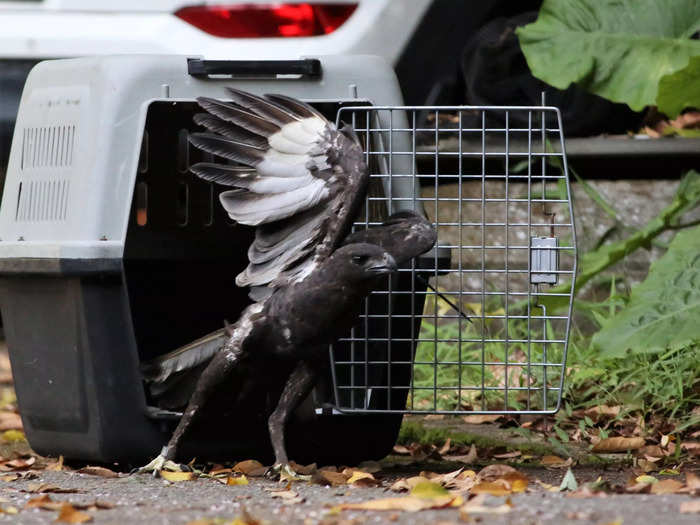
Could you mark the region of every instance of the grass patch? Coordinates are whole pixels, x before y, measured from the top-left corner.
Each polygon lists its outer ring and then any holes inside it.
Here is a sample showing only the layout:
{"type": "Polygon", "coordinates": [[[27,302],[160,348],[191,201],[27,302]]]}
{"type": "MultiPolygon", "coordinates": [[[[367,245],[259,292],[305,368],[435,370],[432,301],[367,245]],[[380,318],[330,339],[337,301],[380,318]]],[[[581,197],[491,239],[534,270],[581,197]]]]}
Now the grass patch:
{"type": "Polygon", "coordinates": [[[457,431],[449,428],[429,427],[418,421],[403,420],[397,443],[406,445],[414,443],[443,445],[449,437],[454,445],[464,445],[468,446],[475,445],[477,449],[494,448],[502,448],[508,451],[519,450],[525,454],[540,455],[563,453],[549,444],[539,442],[529,439],[517,442],[502,438],[457,431]]]}
{"type": "MultiPolygon", "coordinates": [[[[488,342],[494,339],[505,339],[506,328],[501,320],[487,319],[483,322],[476,317],[473,323],[423,320],[413,368],[413,396],[408,399],[409,409],[446,411],[461,410],[551,410],[556,406],[557,396],[563,361],[563,344],[549,344],[545,350],[540,343],[509,342],[507,346],[502,342],[488,342]],[[545,368],[546,372],[547,398],[545,403],[542,387],[545,383],[545,368]],[[543,361],[555,365],[545,367],[543,361]]],[[[541,327],[531,326],[529,336],[527,319],[510,319],[508,323],[507,334],[509,340],[519,341],[543,339],[541,327]]],[[[504,311],[495,304],[487,315],[503,315],[504,311]]],[[[554,339],[554,328],[550,326],[548,339],[554,339]]]]}

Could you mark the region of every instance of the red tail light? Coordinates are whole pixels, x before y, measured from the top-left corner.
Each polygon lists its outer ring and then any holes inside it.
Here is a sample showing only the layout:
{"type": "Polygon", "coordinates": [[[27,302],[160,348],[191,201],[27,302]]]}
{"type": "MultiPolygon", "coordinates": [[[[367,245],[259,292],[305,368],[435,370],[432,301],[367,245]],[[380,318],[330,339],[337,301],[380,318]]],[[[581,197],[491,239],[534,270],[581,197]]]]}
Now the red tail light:
{"type": "Polygon", "coordinates": [[[175,15],[205,32],[215,36],[233,38],[290,37],[302,37],[317,36],[331,33],[347,21],[356,8],[358,4],[332,4],[287,3],[281,4],[204,5],[186,7],[177,11],[175,15]]]}

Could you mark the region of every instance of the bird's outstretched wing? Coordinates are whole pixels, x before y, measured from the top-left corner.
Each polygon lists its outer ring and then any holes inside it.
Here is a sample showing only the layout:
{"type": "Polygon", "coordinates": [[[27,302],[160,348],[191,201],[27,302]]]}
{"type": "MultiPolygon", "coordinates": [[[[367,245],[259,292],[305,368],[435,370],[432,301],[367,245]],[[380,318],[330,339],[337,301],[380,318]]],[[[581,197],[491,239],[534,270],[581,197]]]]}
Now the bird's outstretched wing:
{"type": "MultiPolygon", "coordinates": [[[[195,114],[194,121],[208,131],[191,134],[189,140],[195,146],[229,162],[195,164],[189,169],[201,179],[231,188],[220,194],[221,203],[231,218],[241,224],[256,226],[255,238],[248,250],[249,266],[235,278],[238,286],[250,286],[250,297],[259,304],[252,306],[256,312],[276,288],[303,280],[339,246],[350,231],[352,223],[364,200],[369,178],[361,146],[351,129],[338,129],[310,105],[283,95],[258,96],[229,87],[232,103],[203,97],[197,100],[206,113],[195,114]]],[[[143,366],[146,380],[155,384],[164,382],[175,373],[185,373],[212,357],[228,338],[221,330],[151,361],[143,366]]],[[[247,309],[238,324],[247,317],[247,309]]]]}
{"type": "Polygon", "coordinates": [[[268,95],[261,97],[229,87],[232,103],[202,97],[197,100],[206,113],[195,115],[194,121],[209,131],[190,134],[190,142],[199,148],[234,163],[200,163],[192,166],[190,170],[202,179],[233,188],[221,193],[220,200],[230,217],[241,224],[256,226],[255,239],[248,251],[250,265],[235,278],[238,286],[251,286],[251,297],[258,301],[269,297],[274,288],[301,280],[332,253],[349,232],[353,219],[364,200],[368,177],[362,149],[353,132],[345,129],[339,130],[311,106],[283,95],[268,95]]]}

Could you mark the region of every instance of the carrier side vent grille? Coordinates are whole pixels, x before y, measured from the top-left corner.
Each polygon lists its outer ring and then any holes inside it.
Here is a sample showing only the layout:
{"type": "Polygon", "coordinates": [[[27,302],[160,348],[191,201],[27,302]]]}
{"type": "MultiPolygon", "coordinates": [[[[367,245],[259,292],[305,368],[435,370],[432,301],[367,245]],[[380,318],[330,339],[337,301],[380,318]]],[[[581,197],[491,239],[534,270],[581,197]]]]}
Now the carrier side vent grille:
{"type": "Polygon", "coordinates": [[[22,143],[21,170],[56,167],[68,167],[72,166],[76,134],[76,125],[60,125],[58,126],[30,127],[23,129],[22,143]]]}
{"type": "Polygon", "coordinates": [[[67,215],[68,200],[70,185],[70,181],[58,179],[50,180],[27,181],[20,183],[18,193],[17,206],[15,218],[16,222],[29,222],[62,221],[66,219],[67,215]]]}

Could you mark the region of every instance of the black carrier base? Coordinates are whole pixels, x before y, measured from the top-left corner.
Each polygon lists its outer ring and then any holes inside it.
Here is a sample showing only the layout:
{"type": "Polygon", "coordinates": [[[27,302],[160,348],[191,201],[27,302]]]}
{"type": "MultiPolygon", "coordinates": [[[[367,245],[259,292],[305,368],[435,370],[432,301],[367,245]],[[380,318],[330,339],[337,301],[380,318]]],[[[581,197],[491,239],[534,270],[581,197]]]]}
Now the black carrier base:
{"type": "Polygon", "coordinates": [[[0,279],[0,301],[16,391],[26,436],[33,449],[39,454],[105,462],[139,460],[158,449],[164,439],[157,424],[146,417],[144,392],[140,376],[131,319],[121,271],[72,275],[44,274],[13,276],[5,274],[0,279]]]}

